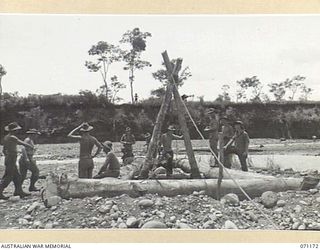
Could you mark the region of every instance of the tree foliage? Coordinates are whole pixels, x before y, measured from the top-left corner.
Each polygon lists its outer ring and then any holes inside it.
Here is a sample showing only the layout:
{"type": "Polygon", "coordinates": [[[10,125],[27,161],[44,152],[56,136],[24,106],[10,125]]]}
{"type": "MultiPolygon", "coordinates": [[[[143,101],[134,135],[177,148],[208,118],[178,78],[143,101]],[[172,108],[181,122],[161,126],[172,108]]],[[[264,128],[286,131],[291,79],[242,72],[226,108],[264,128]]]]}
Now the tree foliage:
{"type": "Polygon", "coordinates": [[[129,70],[129,79],[131,94],[132,103],[134,103],[134,93],[133,84],[135,80],[135,71],[140,70],[146,67],[151,67],[151,63],[145,60],[142,60],[141,57],[142,52],[146,50],[146,41],[148,37],[151,37],[151,33],[147,32],[143,32],[138,28],[134,28],[133,30],[129,30],[123,34],[122,38],[120,41],[120,43],[129,45],[130,49],[128,50],[124,50],[121,52],[122,56],[122,60],[126,63],[124,70],[129,70]]]}
{"type": "Polygon", "coordinates": [[[252,76],[254,77],[248,77],[242,80],[238,81],[237,80],[237,84],[240,88],[237,93],[237,99],[241,101],[241,100],[245,100],[249,99],[251,101],[257,102],[261,102],[261,97],[263,85],[260,81],[257,76],[252,76]],[[249,98],[247,95],[248,92],[252,94],[251,95],[249,98]]]}
{"type": "MultiPolygon", "coordinates": [[[[163,97],[165,94],[165,92],[166,86],[169,82],[168,78],[167,73],[164,62],[162,64],[163,68],[160,69],[155,72],[152,73],[153,78],[156,80],[160,81],[161,84],[162,82],[162,86],[156,89],[151,91],[151,95],[159,98],[163,97]]],[[[191,71],[190,73],[190,69],[188,66],[181,70],[181,71],[178,78],[178,82],[176,82],[177,86],[180,87],[184,84],[184,82],[192,76],[191,71]]],[[[178,59],[172,59],[171,61],[174,65],[178,59]]]]}
{"type": "Polygon", "coordinates": [[[2,78],[5,74],[6,75],[7,72],[6,71],[3,65],[0,64],[0,99],[2,96],[2,82],[1,84],[2,78]]]}
{"type": "Polygon", "coordinates": [[[110,101],[109,97],[110,97],[108,84],[107,77],[110,65],[115,62],[119,61],[121,57],[121,51],[119,47],[104,41],[99,41],[97,44],[92,46],[88,52],[89,55],[95,57],[95,61],[87,61],[85,62],[85,66],[87,67],[90,72],[100,72],[101,75],[104,83],[104,87],[106,100],[108,102],[110,101]]]}

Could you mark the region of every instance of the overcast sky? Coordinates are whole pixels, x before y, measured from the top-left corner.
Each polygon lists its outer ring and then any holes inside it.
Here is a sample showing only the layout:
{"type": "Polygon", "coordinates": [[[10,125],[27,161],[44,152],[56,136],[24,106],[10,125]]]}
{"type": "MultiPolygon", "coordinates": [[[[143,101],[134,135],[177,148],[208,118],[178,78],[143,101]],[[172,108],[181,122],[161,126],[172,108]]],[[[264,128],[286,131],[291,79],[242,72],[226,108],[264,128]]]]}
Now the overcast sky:
{"type": "MultiPolygon", "coordinates": [[[[141,71],[137,71],[135,81],[135,92],[142,98],[147,98],[151,90],[159,87],[160,83],[153,79],[151,73],[159,69],[162,60],[161,53],[166,49],[171,58],[182,57],[184,66],[189,66],[193,76],[181,88],[181,93],[203,96],[207,101],[215,99],[220,92],[222,84],[228,84],[234,89],[237,80],[256,75],[265,84],[281,81],[299,74],[307,78],[305,83],[314,90],[311,99],[320,101],[320,15],[306,16],[268,16],[264,15],[244,16],[235,15],[215,16],[165,16],[149,15],[140,16],[38,15],[0,15],[0,63],[7,69],[7,75],[2,78],[3,91],[8,92],[18,91],[22,96],[30,93],[43,94],[59,93],[74,94],[86,89],[94,91],[102,84],[101,74],[88,72],[84,65],[85,61],[90,59],[88,52],[91,46],[99,41],[106,41],[116,45],[125,31],[138,27],[153,34],[147,41],[147,47],[142,57],[152,63],[152,67],[141,71]]],[[[122,82],[128,83],[127,71],[122,70],[123,64],[119,63],[111,66],[109,76],[117,74],[122,82]]],[[[130,101],[130,91],[129,87],[119,93],[126,101],[130,101]]]]}

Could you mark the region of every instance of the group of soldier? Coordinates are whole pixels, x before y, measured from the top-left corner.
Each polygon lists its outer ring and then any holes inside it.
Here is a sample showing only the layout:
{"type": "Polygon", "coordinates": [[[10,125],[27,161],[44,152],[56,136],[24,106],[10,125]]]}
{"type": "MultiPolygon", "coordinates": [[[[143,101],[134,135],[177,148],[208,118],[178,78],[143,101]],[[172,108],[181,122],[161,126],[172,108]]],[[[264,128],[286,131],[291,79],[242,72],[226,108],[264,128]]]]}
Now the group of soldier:
{"type": "MultiPolygon", "coordinates": [[[[34,186],[39,178],[39,170],[33,157],[35,150],[34,146],[36,138],[41,134],[37,129],[31,129],[26,132],[27,136],[24,141],[18,139],[17,135],[18,131],[22,129],[16,122],[12,122],[4,128],[8,132],[3,141],[3,152],[5,156],[5,172],[0,183],[0,199],[9,199],[2,193],[12,180],[15,188],[14,194],[23,197],[30,195],[30,193],[23,192],[22,185],[29,169],[31,172],[29,191],[31,192],[40,190],[34,186]],[[19,170],[16,163],[18,153],[16,145],[23,145],[22,154],[19,160],[19,170]]],[[[113,146],[111,141],[100,142],[90,134],[94,127],[87,123],[83,123],[68,133],[68,137],[78,140],[80,144],[80,151],[78,167],[78,178],[97,178],[111,177],[118,178],[120,175],[120,164],[116,156],[113,151],[113,146]],[[94,163],[93,158],[97,156],[102,150],[107,155],[104,163],[97,175],[93,176],[94,163]],[[94,145],[98,149],[93,153],[94,145]]],[[[225,167],[231,168],[231,157],[233,153],[238,156],[243,171],[248,171],[247,162],[249,143],[249,137],[241,121],[232,121],[228,116],[221,116],[221,111],[217,109],[211,108],[206,113],[209,117],[209,125],[203,130],[208,134],[208,138],[211,150],[215,158],[223,152],[222,162],[225,167]]],[[[172,125],[168,125],[166,132],[161,135],[158,147],[159,151],[159,156],[163,161],[163,167],[165,167],[168,177],[172,176],[173,168],[173,155],[172,140],[182,139],[183,135],[177,135],[173,132],[177,129],[172,125]]],[[[136,140],[129,127],[127,127],[120,141],[123,146],[122,151],[123,155],[122,157],[123,163],[126,163],[126,159],[134,158],[133,149],[136,140]]],[[[147,148],[150,142],[151,138],[151,133],[146,133],[145,137],[147,148]]],[[[212,167],[219,167],[218,161],[216,160],[212,167]]]]}

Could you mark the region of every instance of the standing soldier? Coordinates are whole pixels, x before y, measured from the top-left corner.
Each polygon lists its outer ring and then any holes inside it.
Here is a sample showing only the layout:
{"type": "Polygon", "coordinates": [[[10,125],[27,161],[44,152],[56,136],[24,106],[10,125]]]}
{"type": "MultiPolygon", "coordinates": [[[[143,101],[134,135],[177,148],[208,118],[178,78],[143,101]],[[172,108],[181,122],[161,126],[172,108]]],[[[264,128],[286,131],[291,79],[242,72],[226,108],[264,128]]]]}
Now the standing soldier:
{"type": "Polygon", "coordinates": [[[131,128],[129,127],[127,127],[125,133],[126,134],[123,134],[120,140],[120,143],[122,143],[123,147],[122,151],[123,153],[122,159],[125,163],[125,159],[128,158],[134,158],[133,149],[132,145],[136,143],[135,138],[133,134],[131,134],[131,128]]]}
{"type": "MultiPolygon", "coordinates": [[[[218,110],[214,109],[215,108],[210,108],[207,113],[209,116],[210,114],[210,118],[209,127],[208,125],[205,129],[209,134],[209,142],[211,150],[215,153],[216,156],[218,156],[218,145],[219,121],[219,114],[218,110]]],[[[216,163],[215,165],[217,165],[216,163]]]]}
{"type": "MultiPolygon", "coordinates": [[[[29,189],[30,193],[32,191],[38,191],[40,190],[35,187],[35,184],[39,178],[39,170],[33,157],[35,150],[36,149],[31,149],[27,147],[23,147],[22,151],[22,155],[19,160],[19,170],[21,175],[22,181],[22,185],[25,178],[26,180],[27,171],[30,170],[32,174],[31,175],[29,189]]],[[[39,131],[35,129],[31,129],[26,132],[27,136],[27,138],[23,141],[26,143],[30,145],[34,146],[34,142],[38,135],[40,135],[39,131]]]]}
{"type": "Polygon", "coordinates": [[[68,137],[74,138],[79,140],[80,144],[80,156],[78,168],[78,177],[81,178],[92,178],[92,174],[94,166],[93,159],[95,157],[99,154],[102,148],[102,147],[99,141],[94,137],[90,135],[90,131],[94,128],[87,123],[82,123],[82,124],[71,131],[68,135],[68,137]],[[93,155],[92,156],[92,152],[94,145],[97,147],[97,152],[93,155]],[[74,135],[74,134],[78,129],[81,135],[74,135]]]}
{"type": "Polygon", "coordinates": [[[173,162],[173,158],[172,141],[174,139],[182,139],[183,137],[182,135],[180,136],[173,134],[173,130],[174,132],[175,130],[174,126],[170,125],[168,128],[166,133],[162,134],[161,139],[160,137],[160,142],[159,149],[162,145],[163,147],[161,153],[162,156],[165,157],[166,161],[165,167],[167,171],[167,177],[171,177],[172,176],[173,162]]]}
{"type": "Polygon", "coordinates": [[[249,143],[250,140],[248,135],[244,128],[242,121],[237,121],[233,124],[235,124],[235,133],[231,140],[226,144],[224,148],[227,155],[234,154],[236,154],[240,160],[241,166],[242,171],[248,171],[247,162],[249,143]],[[235,142],[235,146],[229,146],[234,142],[235,142]]]}
{"type": "Polygon", "coordinates": [[[144,138],[146,143],[145,146],[147,147],[147,151],[148,150],[151,139],[151,135],[148,131],[145,135],[144,133],[144,138]]]}
{"type": "Polygon", "coordinates": [[[22,198],[29,195],[22,190],[22,186],[21,177],[18,170],[16,162],[17,158],[17,145],[22,145],[28,148],[33,150],[33,146],[26,143],[18,139],[16,136],[17,131],[22,128],[14,121],[5,127],[5,131],[10,132],[4,137],[3,146],[3,152],[5,156],[5,172],[1,180],[0,185],[0,199],[5,200],[9,198],[3,195],[4,190],[13,180],[15,188],[14,195],[18,195],[22,198]]]}
{"type": "MultiPolygon", "coordinates": [[[[223,143],[224,146],[232,139],[234,134],[234,130],[231,124],[230,125],[230,121],[227,116],[223,116],[220,120],[221,126],[222,126],[221,131],[223,143]]],[[[224,161],[223,163],[226,168],[231,168],[231,163],[232,155],[230,154],[226,154],[226,151],[224,154],[224,161]]]]}

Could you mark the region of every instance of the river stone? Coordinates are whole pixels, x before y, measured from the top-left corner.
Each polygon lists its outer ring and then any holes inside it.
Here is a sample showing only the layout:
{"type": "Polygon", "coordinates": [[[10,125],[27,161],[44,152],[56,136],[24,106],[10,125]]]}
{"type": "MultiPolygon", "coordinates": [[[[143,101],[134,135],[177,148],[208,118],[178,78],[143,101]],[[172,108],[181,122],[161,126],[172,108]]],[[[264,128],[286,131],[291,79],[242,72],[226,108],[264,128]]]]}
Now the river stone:
{"type": "Polygon", "coordinates": [[[261,200],[263,205],[267,208],[271,208],[275,206],[278,200],[277,194],[271,191],[268,191],[264,192],[261,196],[261,200]]]}
{"type": "Polygon", "coordinates": [[[273,211],[276,213],[282,213],[283,209],[284,208],[280,207],[278,208],[277,208],[273,211]]]}
{"type": "Polygon", "coordinates": [[[110,212],[111,208],[110,204],[109,206],[103,205],[99,207],[98,211],[103,214],[105,214],[109,212],[110,212]]]}
{"type": "Polygon", "coordinates": [[[175,222],[176,220],[176,216],[171,216],[169,219],[170,222],[175,222]]]}
{"type": "Polygon", "coordinates": [[[193,228],[186,223],[178,222],[177,221],[176,226],[177,228],[182,229],[191,229],[193,228]]]}
{"type": "Polygon", "coordinates": [[[167,228],[167,226],[163,223],[159,221],[151,220],[153,221],[149,221],[145,223],[142,227],[143,228],[167,228]]]}
{"type": "Polygon", "coordinates": [[[286,205],[286,201],[282,200],[278,200],[276,205],[279,207],[284,207],[286,205]]]}
{"type": "Polygon", "coordinates": [[[298,229],[299,230],[305,230],[306,229],[306,225],[304,224],[303,224],[299,226],[298,229]]]}
{"type": "Polygon", "coordinates": [[[139,206],[145,208],[153,206],[154,202],[152,200],[148,199],[142,199],[144,200],[140,200],[138,203],[139,206]]]}
{"type": "Polygon", "coordinates": [[[47,202],[46,206],[49,207],[55,206],[62,200],[61,197],[57,196],[52,196],[47,198],[47,202]]]}
{"type": "Polygon", "coordinates": [[[308,191],[312,194],[314,194],[318,193],[318,189],[311,189],[308,191]]]}
{"type": "Polygon", "coordinates": [[[128,228],[137,228],[139,224],[140,220],[137,220],[136,217],[130,216],[132,217],[130,217],[126,220],[126,224],[128,228]]]}
{"type": "Polygon", "coordinates": [[[251,221],[256,222],[258,221],[258,217],[251,211],[247,211],[246,213],[249,217],[251,221]]]}
{"type": "Polygon", "coordinates": [[[232,221],[228,220],[227,220],[224,225],[224,228],[227,229],[239,229],[237,227],[232,221]]]}
{"type": "Polygon", "coordinates": [[[209,220],[205,222],[202,227],[204,228],[202,229],[215,229],[215,222],[213,220],[209,220]]]}
{"type": "Polygon", "coordinates": [[[317,199],[316,197],[316,202],[320,203],[320,197],[318,197],[317,199]]]}
{"type": "Polygon", "coordinates": [[[294,222],[291,228],[294,230],[297,230],[301,223],[299,222],[301,221],[296,221],[298,222],[294,222]]]}
{"type": "Polygon", "coordinates": [[[19,201],[20,199],[20,197],[18,196],[13,196],[9,197],[8,201],[15,202],[19,201]]]}
{"type": "Polygon", "coordinates": [[[45,223],[47,224],[43,227],[46,229],[52,229],[53,227],[53,223],[49,222],[50,223],[45,223]]]}
{"type": "Polygon", "coordinates": [[[294,208],[294,210],[296,213],[300,213],[302,211],[302,207],[300,205],[296,205],[294,208]]]}
{"type": "Polygon", "coordinates": [[[127,228],[127,225],[123,222],[121,222],[118,226],[118,228],[122,228],[123,229],[127,228]]]}
{"type": "Polygon", "coordinates": [[[29,223],[28,220],[27,220],[23,218],[19,218],[18,221],[19,224],[23,225],[27,225],[29,223]]]}
{"type": "Polygon", "coordinates": [[[27,210],[27,214],[28,212],[29,214],[33,212],[31,211],[33,211],[39,207],[40,207],[40,203],[39,202],[35,202],[31,205],[30,206],[27,210]]]}
{"type": "Polygon", "coordinates": [[[233,193],[230,193],[226,195],[221,199],[221,202],[224,204],[226,204],[234,206],[238,206],[239,204],[239,199],[237,195],[233,193]]]}

